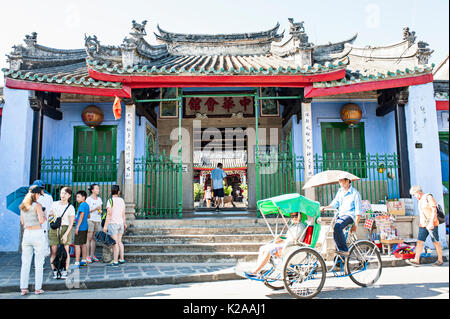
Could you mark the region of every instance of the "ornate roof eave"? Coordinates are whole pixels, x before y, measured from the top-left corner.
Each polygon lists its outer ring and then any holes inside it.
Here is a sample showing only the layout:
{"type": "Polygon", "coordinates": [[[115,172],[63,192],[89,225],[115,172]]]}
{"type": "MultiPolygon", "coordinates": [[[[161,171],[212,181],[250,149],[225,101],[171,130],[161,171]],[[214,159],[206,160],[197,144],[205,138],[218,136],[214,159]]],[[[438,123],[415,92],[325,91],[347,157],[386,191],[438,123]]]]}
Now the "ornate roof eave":
{"type": "Polygon", "coordinates": [[[52,72],[52,69],[58,70],[58,67],[53,68],[32,70],[24,70],[14,71],[16,70],[3,69],[6,86],[10,88],[47,91],[54,92],[84,94],[93,95],[112,96],[129,97],[129,91],[121,82],[103,81],[99,81],[90,77],[86,68],[82,69],[76,69],[71,72],[52,72]]]}
{"type": "Polygon", "coordinates": [[[332,81],[316,82],[307,88],[305,88],[305,96],[310,98],[324,96],[356,92],[360,92],[391,88],[422,84],[432,82],[433,80],[432,72],[434,64],[411,69],[407,68],[403,70],[397,70],[394,72],[388,72],[384,74],[380,73],[376,74],[353,76],[350,79],[346,78],[339,80],[332,81]]]}
{"type": "Polygon", "coordinates": [[[218,34],[186,34],[169,32],[160,28],[159,23],[157,26],[158,32],[161,34],[154,33],[156,39],[165,43],[179,42],[192,43],[205,43],[209,44],[214,43],[236,43],[253,41],[258,42],[262,40],[271,41],[280,41],[283,36],[284,32],[281,34],[276,34],[280,26],[278,21],[277,24],[271,29],[267,31],[247,33],[218,34]]]}

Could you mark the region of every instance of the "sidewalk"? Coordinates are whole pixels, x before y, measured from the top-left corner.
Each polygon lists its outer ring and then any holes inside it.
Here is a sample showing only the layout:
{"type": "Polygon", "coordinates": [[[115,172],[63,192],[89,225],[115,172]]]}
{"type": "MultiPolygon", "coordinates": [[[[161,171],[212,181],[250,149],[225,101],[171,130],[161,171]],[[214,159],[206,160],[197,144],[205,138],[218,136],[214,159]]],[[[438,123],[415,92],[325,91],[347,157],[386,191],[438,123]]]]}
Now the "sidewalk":
{"type": "MultiPolygon", "coordinates": [[[[78,289],[91,289],[108,288],[185,283],[192,282],[203,282],[224,280],[241,279],[235,272],[234,264],[215,264],[211,263],[193,264],[178,264],[174,263],[150,264],[127,263],[115,268],[101,262],[93,263],[86,267],[76,270],[70,270],[68,278],[64,280],[53,279],[48,257],[45,259],[43,289],[48,291],[78,289]]],[[[19,253],[0,253],[0,293],[13,292],[19,292],[21,257],[19,253]]],[[[382,256],[383,267],[392,267],[409,266],[405,261],[392,256],[382,256]]],[[[429,264],[434,262],[438,259],[434,250],[431,257],[421,259],[421,264],[429,264]]],[[[30,272],[30,289],[34,291],[34,263],[30,272]]],[[[449,250],[445,249],[443,253],[445,262],[449,261],[449,250]]]]}

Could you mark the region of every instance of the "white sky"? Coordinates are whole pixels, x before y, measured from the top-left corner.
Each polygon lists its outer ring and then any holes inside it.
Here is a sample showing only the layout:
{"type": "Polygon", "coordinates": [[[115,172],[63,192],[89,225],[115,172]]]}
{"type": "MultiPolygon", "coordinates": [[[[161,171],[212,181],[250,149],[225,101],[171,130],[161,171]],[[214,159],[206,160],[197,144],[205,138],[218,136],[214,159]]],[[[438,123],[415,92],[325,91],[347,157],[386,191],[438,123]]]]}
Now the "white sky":
{"type": "MultiPolygon", "coordinates": [[[[120,45],[123,39],[130,31],[132,19],[140,22],[147,19],[147,42],[156,43],[152,32],[156,32],[156,25],[167,31],[183,33],[202,33],[206,34],[254,32],[267,30],[280,23],[280,33],[285,29],[285,37],[289,30],[288,18],[292,17],[296,21],[305,21],[304,25],[310,41],[317,45],[345,40],[358,32],[358,37],[354,44],[359,47],[385,45],[400,42],[402,38],[402,27],[409,26],[411,31],[416,31],[417,41],[421,40],[427,42],[434,51],[429,62],[437,65],[449,54],[449,0],[363,0],[359,1],[339,0],[322,0],[318,1],[300,0],[155,0],[148,1],[126,0],[84,0],[70,1],[50,0],[4,1],[0,6],[1,17],[0,22],[0,68],[8,67],[5,54],[10,52],[13,45],[22,44],[26,34],[34,31],[38,33],[38,43],[50,47],[65,49],[84,48],[84,34],[97,36],[102,45],[120,45]]],[[[0,71],[0,79],[3,86],[3,73],[0,71]]]]}

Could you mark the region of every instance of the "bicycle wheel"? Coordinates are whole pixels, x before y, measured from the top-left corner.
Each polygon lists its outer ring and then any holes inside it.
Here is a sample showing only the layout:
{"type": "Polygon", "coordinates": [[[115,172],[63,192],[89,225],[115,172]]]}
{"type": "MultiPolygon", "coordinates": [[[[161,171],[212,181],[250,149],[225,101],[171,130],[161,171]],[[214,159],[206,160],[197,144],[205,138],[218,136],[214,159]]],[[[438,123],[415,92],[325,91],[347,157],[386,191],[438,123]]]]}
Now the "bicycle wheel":
{"type": "Polygon", "coordinates": [[[302,247],[291,253],[286,259],[283,269],[283,279],[284,285],[290,295],[296,298],[303,299],[313,298],[315,296],[321,291],[325,282],[327,270],[323,259],[319,253],[310,248],[302,247]]]}
{"type": "Polygon", "coordinates": [[[282,279],[281,273],[277,268],[271,257],[270,262],[272,266],[272,267],[269,272],[266,273],[264,277],[268,279],[264,281],[264,285],[268,287],[273,290],[279,290],[284,289],[284,283],[282,279]]]}
{"type": "Polygon", "coordinates": [[[358,241],[349,249],[349,255],[346,259],[345,264],[345,268],[351,279],[354,283],[360,286],[365,287],[372,285],[377,281],[381,274],[382,270],[382,265],[380,253],[376,245],[369,241],[358,241]]]}

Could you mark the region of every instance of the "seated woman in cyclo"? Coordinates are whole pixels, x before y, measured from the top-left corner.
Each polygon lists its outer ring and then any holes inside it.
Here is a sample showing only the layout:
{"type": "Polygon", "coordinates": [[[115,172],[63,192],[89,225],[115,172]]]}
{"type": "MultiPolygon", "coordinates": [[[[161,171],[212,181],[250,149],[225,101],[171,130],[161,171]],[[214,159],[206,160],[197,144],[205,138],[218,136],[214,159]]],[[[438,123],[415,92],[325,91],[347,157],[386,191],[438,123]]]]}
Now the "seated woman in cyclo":
{"type": "Polygon", "coordinates": [[[294,244],[303,233],[306,227],[301,221],[302,213],[290,213],[291,223],[288,228],[287,233],[286,239],[283,239],[279,236],[271,242],[260,247],[257,261],[256,266],[253,271],[243,272],[249,277],[256,277],[263,268],[269,261],[271,256],[279,258],[283,255],[283,249],[292,244],[294,244]]]}

